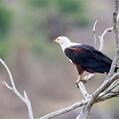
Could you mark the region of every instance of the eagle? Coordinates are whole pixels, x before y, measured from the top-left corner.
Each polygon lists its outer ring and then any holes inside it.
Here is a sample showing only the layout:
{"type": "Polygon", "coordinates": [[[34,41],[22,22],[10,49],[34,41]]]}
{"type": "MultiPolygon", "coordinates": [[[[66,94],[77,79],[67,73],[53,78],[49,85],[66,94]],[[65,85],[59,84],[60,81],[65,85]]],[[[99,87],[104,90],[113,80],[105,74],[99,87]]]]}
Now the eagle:
{"type": "MultiPolygon", "coordinates": [[[[79,76],[78,75],[78,80],[76,82],[77,87],[80,81],[82,81],[83,83],[87,83],[86,82],[83,78],[83,74],[84,72],[95,73],[104,73],[109,74],[107,73],[111,70],[110,69],[112,63],[112,59],[111,59],[100,51],[95,48],[92,46],[84,44],[76,43],[70,41],[70,39],[64,36],[60,36],[58,37],[53,41],[57,43],[61,46],[61,48],[66,56],[67,56],[70,61],[71,62],[76,66],[79,76]]],[[[114,72],[117,72],[118,67],[116,65],[114,72]]]]}

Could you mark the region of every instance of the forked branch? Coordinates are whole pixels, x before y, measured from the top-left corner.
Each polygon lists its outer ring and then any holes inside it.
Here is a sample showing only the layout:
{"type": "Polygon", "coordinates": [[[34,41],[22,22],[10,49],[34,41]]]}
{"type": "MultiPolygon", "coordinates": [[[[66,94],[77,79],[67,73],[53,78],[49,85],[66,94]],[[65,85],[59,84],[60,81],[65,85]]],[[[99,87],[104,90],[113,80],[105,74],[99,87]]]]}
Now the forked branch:
{"type": "Polygon", "coordinates": [[[3,81],[3,84],[9,89],[13,92],[15,93],[15,95],[19,97],[27,106],[29,115],[29,119],[34,119],[32,109],[31,103],[28,97],[26,92],[24,90],[24,96],[21,95],[17,89],[14,82],[12,74],[8,67],[2,59],[0,57],[0,61],[5,68],[7,72],[12,86],[8,86],[10,85],[5,81],[3,81]]]}

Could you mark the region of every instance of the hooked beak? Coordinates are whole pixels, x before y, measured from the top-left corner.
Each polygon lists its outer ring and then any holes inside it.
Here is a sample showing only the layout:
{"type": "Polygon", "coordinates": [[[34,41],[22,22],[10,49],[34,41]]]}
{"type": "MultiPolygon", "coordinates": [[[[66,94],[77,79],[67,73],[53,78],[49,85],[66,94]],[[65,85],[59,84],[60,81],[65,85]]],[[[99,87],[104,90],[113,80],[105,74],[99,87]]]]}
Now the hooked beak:
{"type": "Polygon", "coordinates": [[[54,41],[53,39],[53,43],[58,43],[59,39],[55,39],[54,41]]]}
{"type": "Polygon", "coordinates": [[[56,39],[52,41],[52,43],[56,43],[56,39]]]}

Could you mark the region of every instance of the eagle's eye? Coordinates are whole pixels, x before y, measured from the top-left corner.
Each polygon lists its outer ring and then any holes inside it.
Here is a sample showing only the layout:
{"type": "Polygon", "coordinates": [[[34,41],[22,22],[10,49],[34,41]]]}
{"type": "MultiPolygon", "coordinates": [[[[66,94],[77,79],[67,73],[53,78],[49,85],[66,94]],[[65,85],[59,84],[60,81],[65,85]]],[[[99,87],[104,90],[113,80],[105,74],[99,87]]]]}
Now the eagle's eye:
{"type": "Polygon", "coordinates": [[[58,37],[55,41],[56,41],[57,44],[59,41],[58,37]]]}

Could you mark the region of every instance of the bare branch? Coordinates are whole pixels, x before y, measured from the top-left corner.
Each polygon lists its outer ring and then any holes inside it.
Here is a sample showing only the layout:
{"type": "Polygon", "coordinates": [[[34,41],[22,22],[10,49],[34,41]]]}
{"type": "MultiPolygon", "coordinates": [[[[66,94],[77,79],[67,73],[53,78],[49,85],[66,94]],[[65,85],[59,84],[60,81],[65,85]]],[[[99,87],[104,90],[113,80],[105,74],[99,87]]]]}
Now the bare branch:
{"type": "Polygon", "coordinates": [[[95,75],[96,74],[89,74],[90,75],[86,75],[84,78],[84,80],[88,81],[88,80],[92,79],[95,75]]]}
{"type": "MultiPolygon", "coordinates": [[[[62,109],[48,114],[44,116],[39,118],[40,119],[49,119],[63,114],[73,110],[80,107],[88,104],[89,105],[92,101],[93,98],[92,98],[85,100],[81,100],[81,101],[76,103],[72,105],[62,109]]],[[[94,103],[98,103],[105,100],[115,97],[117,97],[119,94],[119,90],[115,93],[109,93],[103,96],[99,96],[93,103],[94,105],[94,103]]],[[[117,73],[110,79],[108,80],[117,80],[115,79],[119,78],[119,73],[117,73]]],[[[80,119],[80,118],[83,119],[83,117],[81,118],[81,115],[78,115],[76,119],[80,119]]],[[[93,106],[92,105],[92,103],[89,109],[88,107],[88,110],[93,106]]],[[[87,113],[88,116],[89,110],[87,113]]],[[[86,110],[83,112],[84,113],[86,110]]]]}
{"type": "Polygon", "coordinates": [[[115,74],[109,79],[104,81],[104,82],[97,90],[93,92],[93,98],[95,98],[102,92],[112,84],[115,80],[119,78],[119,72],[115,74]]]}
{"type": "Polygon", "coordinates": [[[103,33],[102,34],[98,36],[100,40],[100,44],[99,51],[102,51],[103,49],[104,44],[103,46],[104,42],[103,44],[104,41],[104,36],[105,36],[107,32],[112,32],[113,28],[114,27],[110,27],[110,28],[105,29],[103,33]]]}
{"type": "Polygon", "coordinates": [[[29,118],[31,119],[35,119],[33,117],[33,114],[30,100],[29,100],[27,95],[25,91],[24,94],[24,96],[21,95],[16,88],[13,78],[12,74],[9,69],[8,67],[2,59],[0,57],[0,61],[5,68],[9,76],[10,81],[12,86],[10,86],[4,81],[3,83],[5,86],[16,94],[16,96],[18,96],[27,106],[29,114],[29,118]]]}
{"type": "Polygon", "coordinates": [[[98,21],[96,20],[94,24],[93,28],[92,32],[93,31],[94,43],[95,49],[97,46],[97,40],[96,29],[96,25],[98,21]]]}
{"type": "Polygon", "coordinates": [[[80,118],[80,114],[75,118],[78,119],[80,118]]]}
{"type": "MultiPolygon", "coordinates": [[[[92,98],[88,101],[87,105],[83,108],[81,114],[80,113],[80,118],[78,119],[87,119],[92,106],[95,102],[97,98],[98,95],[112,84],[115,80],[119,78],[119,72],[115,74],[109,79],[104,81],[104,83],[95,91],[94,92],[92,95],[92,98]]],[[[107,94],[108,99],[110,96],[110,98],[115,96],[115,95],[117,96],[119,94],[116,95],[117,94],[110,95],[107,94]]],[[[103,97],[104,99],[105,94],[103,97]]]]}
{"type": "Polygon", "coordinates": [[[48,114],[44,116],[39,118],[40,119],[49,119],[60,115],[66,113],[75,109],[86,104],[87,102],[87,100],[82,100],[79,102],[75,103],[72,105],[62,109],[48,114]]]}
{"type": "Polygon", "coordinates": [[[8,89],[12,90],[12,87],[8,85],[4,80],[2,84],[5,85],[8,89]]]}
{"type": "Polygon", "coordinates": [[[78,86],[80,87],[80,90],[82,94],[86,100],[91,98],[92,96],[88,94],[88,93],[83,83],[84,82],[79,82],[78,86]]]}
{"type": "Polygon", "coordinates": [[[119,35],[118,27],[118,23],[117,25],[118,20],[117,17],[118,19],[119,5],[119,0],[115,0],[115,5],[113,15],[113,28],[115,36],[116,46],[116,52],[112,63],[110,71],[108,75],[107,79],[113,75],[115,68],[119,58],[119,37],[118,33],[119,35]]]}
{"type": "Polygon", "coordinates": [[[110,92],[116,87],[119,85],[119,81],[115,83],[113,83],[108,87],[110,88],[108,88],[98,96],[101,97],[110,92]]]}
{"type": "MultiPolygon", "coordinates": [[[[90,100],[82,100],[80,101],[75,103],[70,106],[64,108],[56,111],[48,114],[44,116],[39,118],[40,119],[50,119],[58,116],[71,111],[82,106],[86,105],[89,101],[90,100]]],[[[111,98],[116,97],[119,95],[119,92],[118,94],[116,93],[117,94],[110,93],[106,95],[98,98],[96,100],[94,103],[98,103],[106,100],[111,98]]],[[[80,115],[78,115],[76,119],[80,119],[80,115]]]]}
{"type": "Polygon", "coordinates": [[[119,93],[109,93],[105,95],[104,96],[97,99],[96,98],[96,102],[101,102],[112,98],[117,97],[119,96],[119,93]]]}

